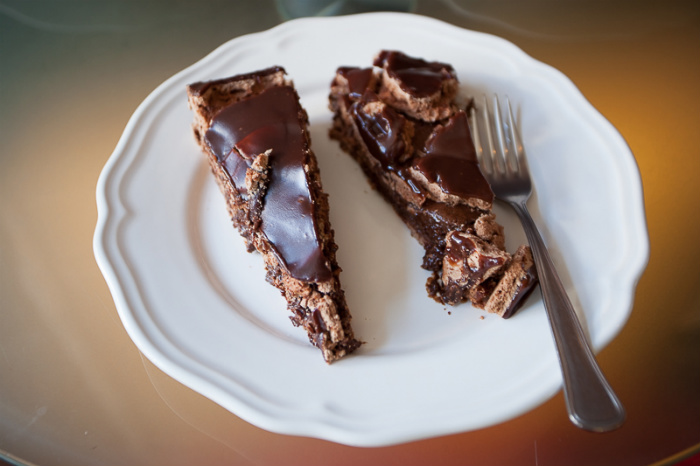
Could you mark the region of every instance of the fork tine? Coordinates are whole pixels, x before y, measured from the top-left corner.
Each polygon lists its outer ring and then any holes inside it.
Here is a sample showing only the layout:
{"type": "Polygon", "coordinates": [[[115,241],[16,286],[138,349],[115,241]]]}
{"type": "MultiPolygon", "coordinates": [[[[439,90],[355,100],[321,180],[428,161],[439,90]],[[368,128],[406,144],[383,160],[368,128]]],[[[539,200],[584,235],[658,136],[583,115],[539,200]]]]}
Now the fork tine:
{"type": "Polygon", "coordinates": [[[522,170],[527,169],[525,151],[520,139],[514,117],[510,100],[506,95],[505,108],[506,112],[505,121],[502,115],[502,108],[498,95],[494,93],[493,104],[489,105],[486,95],[483,96],[482,105],[479,112],[481,116],[481,122],[477,119],[475,107],[471,109],[471,115],[474,126],[472,133],[473,142],[477,151],[477,156],[483,171],[492,176],[504,177],[508,178],[516,175],[522,170]],[[485,143],[481,142],[484,135],[485,143]]]}
{"type": "Polygon", "coordinates": [[[487,172],[490,172],[490,158],[485,155],[483,144],[481,142],[481,126],[478,121],[476,109],[473,105],[470,109],[470,126],[472,138],[478,161],[482,169],[487,172]]]}
{"type": "Polygon", "coordinates": [[[492,131],[492,126],[488,103],[485,95],[484,94],[481,114],[483,120],[482,125],[477,125],[475,133],[483,131],[478,128],[482,126],[488,148],[484,148],[480,141],[474,143],[479,145],[482,158],[480,162],[484,164],[484,167],[487,173],[495,174],[499,172],[496,160],[497,156],[497,152],[494,143],[492,131]]]}
{"type": "Polygon", "coordinates": [[[506,102],[508,113],[508,119],[507,123],[509,130],[511,143],[513,150],[513,159],[515,163],[514,169],[522,171],[527,170],[525,150],[518,133],[517,127],[513,113],[510,101],[506,96],[506,102]]]}
{"type": "Polygon", "coordinates": [[[492,123],[494,127],[498,146],[498,151],[493,153],[493,157],[495,161],[495,168],[497,172],[503,174],[509,174],[512,168],[509,163],[509,157],[510,149],[504,133],[504,129],[503,120],[501,114],[501,105],[497,94],[494,94],[493,99],[493,116],[492,123]]]}

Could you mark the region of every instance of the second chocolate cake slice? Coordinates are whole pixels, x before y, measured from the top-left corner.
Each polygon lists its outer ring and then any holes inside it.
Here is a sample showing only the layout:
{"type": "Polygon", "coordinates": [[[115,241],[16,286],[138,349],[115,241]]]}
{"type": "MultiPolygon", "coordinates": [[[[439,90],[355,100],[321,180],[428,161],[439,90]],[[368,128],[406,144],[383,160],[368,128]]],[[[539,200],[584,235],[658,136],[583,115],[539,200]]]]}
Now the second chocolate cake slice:
{"type": "Polygon", "coordinates": [[[281,291],[287,302],[293,324],[305,328],[311,343],[320,349],[326,362],[332,362],[355,350],[361,343],[355,338],[350,324],[351,318],[340,282],[333,231],[330,224],[328,199],[322,188],[317,161],[311,148],[308,130],[308,116],[300,104],[298,95],[281,67],[272,68],[219,80],[194,83],[187,86],[188,102],[195,115],[194,131],[196,140],[206,156],[218,184],[225,197],[229,213],[234,225],[245,239],[249,251],[256,250],[262,254],[267,272],[267,280],[281,291]]]}
{"type": "Polygon", "coordinates": [[[512,255],[505,251],[504,233],[491,210],[494,194],[480,170],[470,131],[468,113],[470,103],[459,105],[456,100],[459,85],[455,71],[449,64],[414,58],[397,51],[382,51],[376,56],[372,67],[340,67],[331,85],[330,108],[335,113],[330,134],[360,165],[372,184],[392,206],[425,249],[423,267],[434,273],[427,283],[428,293],[439,302],[452,305],[466,301],[506,318],[511,317],[537,282],[530,247],[522,246],[512,255]]]}

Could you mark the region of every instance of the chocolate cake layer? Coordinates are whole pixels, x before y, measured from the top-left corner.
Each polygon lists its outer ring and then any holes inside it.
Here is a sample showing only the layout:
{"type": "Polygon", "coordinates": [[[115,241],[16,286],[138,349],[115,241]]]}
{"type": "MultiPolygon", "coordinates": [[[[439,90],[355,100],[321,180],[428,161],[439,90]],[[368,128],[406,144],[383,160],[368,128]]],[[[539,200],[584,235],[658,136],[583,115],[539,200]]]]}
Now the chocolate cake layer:
{"type": "Polygon", "coordinates": [[[361,343],[353,337],[351,318],[339,278],[340,271],[335,254],[337,248],[329,220],[327,195],[323,192],[316,158],[310,146],[307,115],[292,84],[281,67],[272,68],[214,81],[193,83],[187,87],[189,106],[195,113],[194,131],[196,140],[205,154],[219,186],[226,199],[228,211],[234,225],[245,239],[249,250],[261,252],[265,264],[268,281],[281,291],[287,302],[294,325],[304,327],[311,343],[321,349],[324,359],[329,363],[355,350],[361,343]]]}
{"type": "Polygon", "coordinates": [[[494,196],[480,169],[473,144],[467,111],[472,102],[459,105],[457,101],[458,82],[455,70],[448,64],[410,57],[398,51],[380,51],[370,68],[346,66],[339,68],[332,82],[329,100],[334,116],[330,136],[359,163],[370,182],[393,207],[426,251],[422,266],[434,273],[426,285],[430,296],[442,303],[453,305],[466,301],[506,318],[513,314],[536,283],[529,247],[523,246],[516,258],[505,251],[503,231],[491,211],[494,196]]]}

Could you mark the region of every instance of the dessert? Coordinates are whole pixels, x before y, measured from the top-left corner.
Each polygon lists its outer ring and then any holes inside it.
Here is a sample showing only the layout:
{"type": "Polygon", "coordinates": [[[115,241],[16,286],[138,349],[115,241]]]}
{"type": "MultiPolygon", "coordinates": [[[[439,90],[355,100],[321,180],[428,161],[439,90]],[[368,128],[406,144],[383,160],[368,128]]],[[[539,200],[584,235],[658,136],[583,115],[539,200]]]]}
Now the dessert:
{"type": "Polygon", "coordinates": [[[286,300],[293,324],[305,328],[311,343],[320,349],[326,362],[330,363],[352,352],[361,344],[354,336],[351,326],[351,317],[339,279],[340,269],[336,260],[336,246],[328,215],[329,208],[327,195],[323,192],[316,158],[310,146],[307,114],[300,104],[297,92],[281,66],[218,80],[194,83],[187,86],[188,104],[195,114],[193,128],[196,141],[205,155],[221,191],[225,197],[228,211],[234,225],[245,240],[249,252],[256,250],[262,255],[265,264],[267,281],[279,289],[286,300]]]}
{"type": "Polygon", "coordinates": [[[504,233],[491,210],[494,196],[488,183],[481,173],[470,131],[468,113],[472,102],[458,103],[459,82],[452,65],[410,57],[398,51],[382,51],[375,58],[372,67],[339,67],[331,84],[329,104],[334,116],[330,136],[340,142],[340,147],[358,162],[370,182],[392,206],[425,250],[422,266],[433,273],[426,284],[429,295],[441,303],[452,305],[469,301],[475,306],[507,318],[513,315],[537,282],[531,251],[528,246],[522,246],[512,255],[505,251],[504,233]]]}

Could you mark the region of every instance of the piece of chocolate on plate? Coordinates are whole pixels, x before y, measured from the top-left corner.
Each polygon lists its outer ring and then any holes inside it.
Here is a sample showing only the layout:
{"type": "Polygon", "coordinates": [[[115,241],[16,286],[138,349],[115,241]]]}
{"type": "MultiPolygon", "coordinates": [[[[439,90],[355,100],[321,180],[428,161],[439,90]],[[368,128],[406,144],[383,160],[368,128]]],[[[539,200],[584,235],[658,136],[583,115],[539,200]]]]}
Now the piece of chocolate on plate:
{"type": "Polygon", "coordinates": [[[426,284],[429,295],[441,303],[453,305],[467,301],[478,307],[506,318],[514,314],[537,282],[534,265],[529,247],[522,245],[513,256],[506,251],[503,230],[491,210],[494,196],[480,169],[471,135],[468,113],[472,101],[458,102],[459,83],[454,68],[449,64],[412,57],[399,51],[380,51],[370,67],[345,66],[338,68],[331,85],[329,103],[334,116],[330,136],[338,141],[342,149],[358,162],[370,182],[392,206],[425,250],[422,266],[433,273],[426,284]]]}
{"type": "Polygon", "coordinates": [[[361,344],[354,336],[349,312],[339,277],[341,270],[336,261],[336,245],[329,218],[328,195],[323,191],[316,158],[311,148],[307,114],[301,106],[297,92],[282,67],[272,67],[263,70],[222,79],[187,85],[188,104],[195,116],[193,126],[195,138],[206,158],[225,199],[229,215],[234,225],[245,240],[249,252],[258,251],[264,260],[267,281],[279,289],[286,300],[293,324],[305,328],[311,343],[320,349],[326,362],[330,363],[354,351],[361,344]]]}

